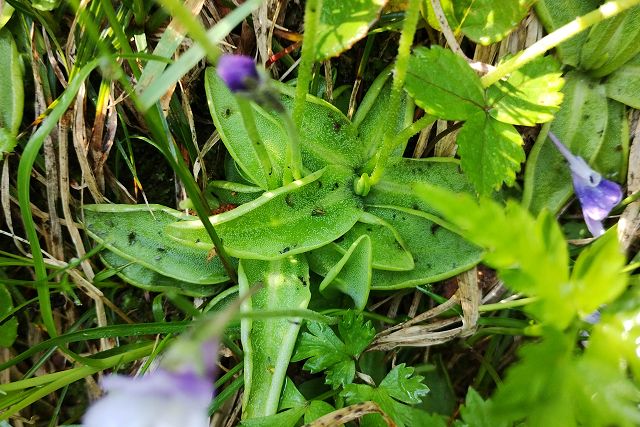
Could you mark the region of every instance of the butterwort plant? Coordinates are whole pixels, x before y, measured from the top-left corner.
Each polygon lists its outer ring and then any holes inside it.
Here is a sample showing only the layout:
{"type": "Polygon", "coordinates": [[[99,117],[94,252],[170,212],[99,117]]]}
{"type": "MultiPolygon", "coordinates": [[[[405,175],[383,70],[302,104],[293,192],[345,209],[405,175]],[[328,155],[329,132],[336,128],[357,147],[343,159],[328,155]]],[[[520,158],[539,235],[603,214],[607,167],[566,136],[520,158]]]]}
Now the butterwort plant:
{"type": "Polygon", "coordinates": [[[607,218],[613,208],[620,203],[622,196],[621,188],[619,184],[603,178],[601,174],[591,168],[584,159],[571,153],[569,149],[550,131],[547,135],[567,161],[571,172],[574,189],[582,208],[584,220],[589,230],[594,237],[601,236],[605,231],[603,225],[603,220],[607,218]]]}

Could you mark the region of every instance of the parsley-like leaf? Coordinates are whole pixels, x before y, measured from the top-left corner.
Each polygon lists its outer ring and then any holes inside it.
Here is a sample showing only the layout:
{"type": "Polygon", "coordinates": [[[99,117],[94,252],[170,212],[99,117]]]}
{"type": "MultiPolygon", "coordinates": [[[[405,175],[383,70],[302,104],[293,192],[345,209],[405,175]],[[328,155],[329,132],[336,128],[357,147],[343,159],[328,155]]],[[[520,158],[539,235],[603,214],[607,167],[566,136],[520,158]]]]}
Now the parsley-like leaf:
{"type": "Polygon", "coordinates": [[[375,331],[370,322],[364,322],[362,314],[358,314],[350,311],[343,317],[338,326],[341,340],[328,325],[315,322],[309,322],[308,327],[309,333],[303,333],[292,361],[297,361],[308,359],[303,368],[315,373],[326,370],[325,382],[336,389],[352,382],[355,376],[355,361],[363,350],[368,346],[375,336],[375,331]]]}
{"type": "MultiPolygon", "coordinates": [[[[350,384],[346,386],[341,394],[349,404],[353,404],[366,401],[375,401],[383,411],[395,421],[398,427],[410,426],[413,418],[409,405],[421,403],[421,397],[427,394],[429,390],[427,386],[422,383],[423,377],[418,375],[414,375],[414,368],[400,364],[392,369],[383,380],[378,387],[362,384],[350,384]]],[[[367,427],[387,426],[379,414],[372,414],[364,417],[361,425],[367,427]]]]}

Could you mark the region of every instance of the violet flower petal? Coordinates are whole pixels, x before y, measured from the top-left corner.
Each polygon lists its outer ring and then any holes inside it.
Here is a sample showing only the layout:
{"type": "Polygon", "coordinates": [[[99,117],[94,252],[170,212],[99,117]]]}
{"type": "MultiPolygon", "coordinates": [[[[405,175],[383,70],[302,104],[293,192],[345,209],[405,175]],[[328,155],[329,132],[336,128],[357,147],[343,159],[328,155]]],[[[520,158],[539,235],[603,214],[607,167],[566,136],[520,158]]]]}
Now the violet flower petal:
{"type": "Polygon", "coordinates": [[[254,61],[250,56],[238,55],[224,54],[219,59],[217,65],[217,74],[222,79],[232,92],[242,92],[252,90],[260,81],[260,77],[254,61]]]}
{"type": "Polygon", "coordinates": [[[182,426],[209,427],[208,406],[213,395],[213,387],[212,382],[191,372],[171,372],[160,369],[142,377],[134,378],[115,375],[103,379],[102,386],[109,393],[90,407],[83,419],[84,427],[171,427],[182,426]]]}
{"type": "Polygon", "coordinates": [[[600,174],[592,169],[581,157],[573,155],[568,149],[553,133],[549,132],[548,136],[568,162],[572,175],[573,186],[581,205],[585,222],[589,230],[594,237],[601,236],[605,232],[602,222],[608,216],[611,211],[622,199],[622,191],[620,185],[616,183],[603,178],[600,174]]]}

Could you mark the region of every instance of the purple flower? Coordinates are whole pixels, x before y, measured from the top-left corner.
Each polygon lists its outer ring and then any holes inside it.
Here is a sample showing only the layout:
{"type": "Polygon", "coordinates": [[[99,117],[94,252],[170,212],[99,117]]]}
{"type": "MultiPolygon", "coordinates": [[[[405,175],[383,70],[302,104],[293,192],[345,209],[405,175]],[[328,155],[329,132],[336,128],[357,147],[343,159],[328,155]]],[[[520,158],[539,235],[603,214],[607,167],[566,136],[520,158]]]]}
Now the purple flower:
{"type": "Polygon", "coordinates": [[[174,427],[178,426],[209,427],[208,406],[213,395],[213,382],[191,371],[181,372],[171,372],[161,368],[149,374],[138,378],[115,375],[105,377],[101,384],[103,388],[108,394],[89,408],[83,419],[84,427],[174,427]]]}
{"type": "Polygon", "coordinates": [[[252,90],[260,84],[261,78],[259,74],[254,61],[251,57],[240,55],[224,54],[219,59],[217,65],[217,74],[222,79],[232,92],[246,92],[252,90]]]}
{"type": "Polygon", "coordinates": [[[585,222],[589,230],[594,237],[598,237],[604,233],[602,221],[608,216],[611,211],[622,199],[622,193],[620,185],[616,183],[605,179],[597,172],[590,168],[583,158],[573,155],[568,149],[553,133],[549,132],[548,136],[568,162],[572,174],[572,178],[575,192],[581,204],[585,222]]]}

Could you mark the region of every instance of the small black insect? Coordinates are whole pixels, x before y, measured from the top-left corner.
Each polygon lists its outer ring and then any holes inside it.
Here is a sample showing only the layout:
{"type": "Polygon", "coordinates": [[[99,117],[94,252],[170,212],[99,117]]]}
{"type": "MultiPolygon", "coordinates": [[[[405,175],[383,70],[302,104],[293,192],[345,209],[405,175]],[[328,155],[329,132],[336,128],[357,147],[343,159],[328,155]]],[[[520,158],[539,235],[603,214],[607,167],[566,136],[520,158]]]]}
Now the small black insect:
{"type": "Polygon", "coordinates": [[[294,205],[293,200],[293,196],[292,194],[288,194],[285,198],[285,202],[289,207],[293,207],[294,205]]]}
{"type": "Polygon", "coordinates": [[[286,253],[290,251],[290,247],[286,247],[280,251],[278,251],[282,254],[286,253]]]}
{"type": "Polygon", "coordinates": [[[128,241],[129,245],[131,245],[135,243],[137,235],[134,231],[133,231],[128,234],[128,241]]]}
{"type": "Polygon", "coordinates": [[[323,208],[319,207],[314,207],[311,213],[311,216],[323,216],[327,213],[326,212],[323,208]]]}

